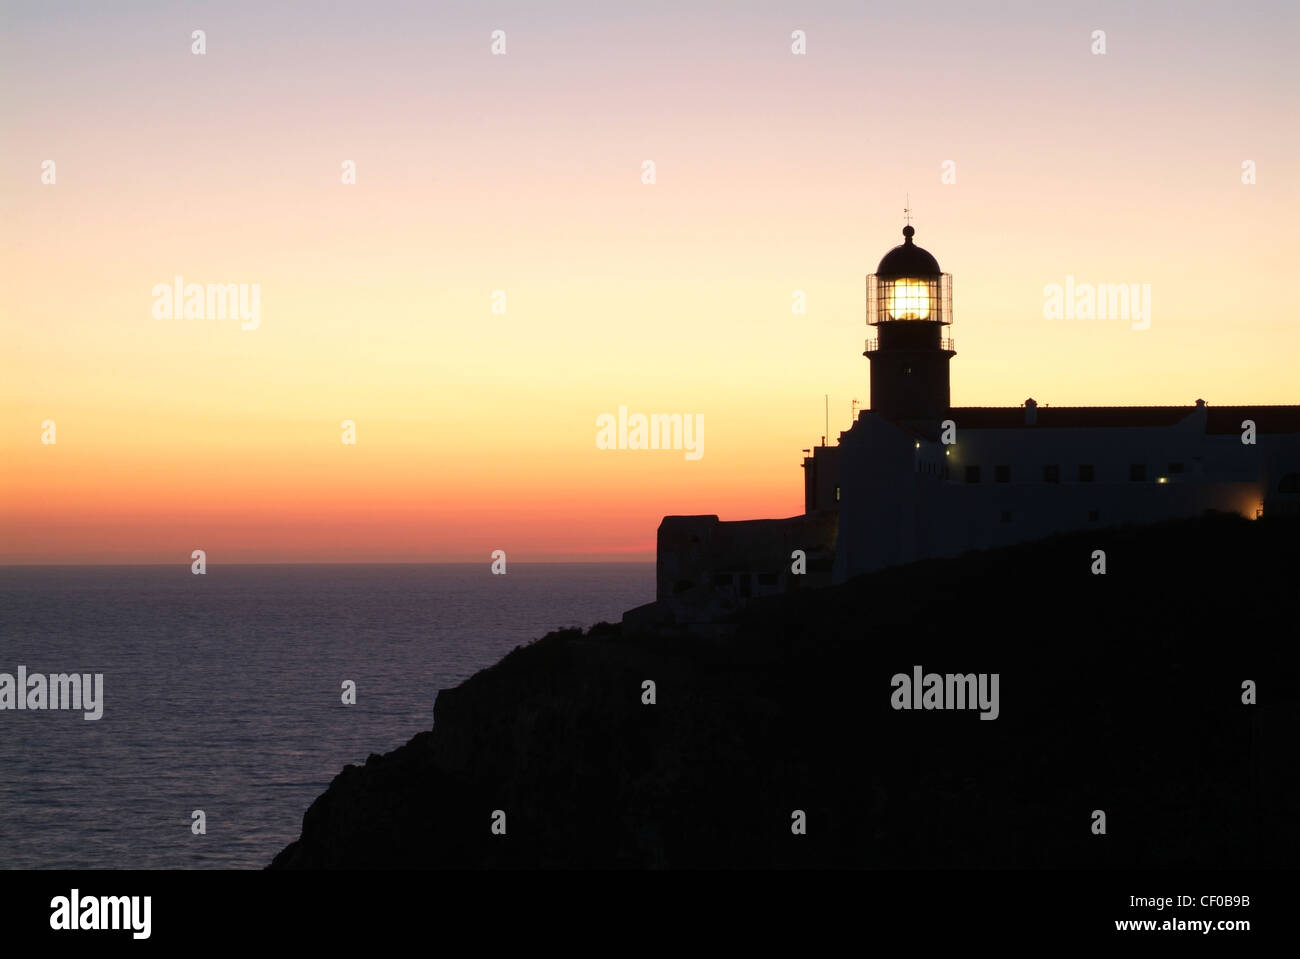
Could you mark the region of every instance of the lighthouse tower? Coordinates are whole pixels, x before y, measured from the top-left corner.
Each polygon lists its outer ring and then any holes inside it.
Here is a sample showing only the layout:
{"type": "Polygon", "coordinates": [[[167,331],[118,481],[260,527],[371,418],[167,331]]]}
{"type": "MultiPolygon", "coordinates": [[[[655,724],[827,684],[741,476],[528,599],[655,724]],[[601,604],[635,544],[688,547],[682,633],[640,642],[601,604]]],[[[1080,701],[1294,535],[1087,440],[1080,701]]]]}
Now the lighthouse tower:
{"type": "Polygon", "coordinates": [[[903,229],[904,243],[891,249],[879,262],[876,273],[866,277],[867,321],[875,335],[867,340],[865,354],[870,362],[870,410],[891,421],[931,429],[946,416],[950,405],[949,361],[955,353],[953,340],[944,334],[952,321],[951,275],[942,273],[934,256],[913,243],[914,229],[910,224],[903,229]]]}

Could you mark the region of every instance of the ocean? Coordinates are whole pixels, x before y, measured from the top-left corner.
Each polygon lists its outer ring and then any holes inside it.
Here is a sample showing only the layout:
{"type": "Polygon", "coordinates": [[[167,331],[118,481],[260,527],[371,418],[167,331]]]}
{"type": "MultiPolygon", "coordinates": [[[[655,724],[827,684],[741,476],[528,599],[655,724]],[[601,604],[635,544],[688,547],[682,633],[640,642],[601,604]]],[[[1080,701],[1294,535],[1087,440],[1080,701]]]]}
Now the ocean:
{"type": "Polygon", "coordinates": [[[487,562],[469,565],[212,566],[200,577],[187,566],[0,568],[0,674],[103,673],[103,717],[89,722],[81,710],[0,710],[0,868],[261,868],[299,834],[304,811],[345,765],[394,749],[431,725],[435,695],[553,629],[619,620],[622,612],[654,598],[654,564],[510,564],[506,576],[493,575],[487,562]],[[194,810],[203,810],[207,834],[193,834],[194,810]],[[355,705],[343,704],[344,681],[355,682],[355,705]]]}

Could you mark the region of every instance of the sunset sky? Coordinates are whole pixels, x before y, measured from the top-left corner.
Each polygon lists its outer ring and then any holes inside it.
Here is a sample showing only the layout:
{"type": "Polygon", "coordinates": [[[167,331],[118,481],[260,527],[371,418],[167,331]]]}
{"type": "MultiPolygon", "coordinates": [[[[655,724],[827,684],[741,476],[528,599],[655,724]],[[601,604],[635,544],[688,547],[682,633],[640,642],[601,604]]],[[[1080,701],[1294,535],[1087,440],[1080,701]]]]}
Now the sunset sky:
{"type": "Polygon", "coordinates": [[[863,278],[899,237],[909,193],[918,241],[954,276],[955,405],[1111,405],[1300,403],[1295,234],[1300,211],[1300,5],[1293,3],[1125,3],[381,3],[377,4],[5,3],[0,27],[0,563],[186,563],[196,547],[220,562],[487,561],[496,548],[519,560],[652,559],[656,526],[665,513],[715,513],[732,520],[802,512],[801,450],[820,440],[827,393],[832,437],[849,426],[851,401],[869,397],[863,278]],[[633,412],[704,414],[704,452],[598,450],[595,419],[622,406],[633,412]],[[259,328],[243,331],[237,319],[155,319],[152,289],[179,274],[188,282],[261,284],[259,328]],[[1043,318],[1045,284],[1076,282],[1150,284],[1152,325],[1043,318]],[[791,313],[793,291],[807,293],[807,316],[791,313]],[[491,54],[493,30],[506,31],[506,55],[491,54]],[[792,31],[806,31],[807,54],[792,54],[792,31]],[[1092,54],[1093,30],[1105,30],[1107,54],[1092,54]],[[506,292],[506,315],[492,314],[493,290],[506,292]],[[340,442],[346,419],[356,421],[356,445],[340,442]],[[343,162],[356,163],[356,184],[341,183],[343,162]],[[190,52],[197,29],[206,31],[206,54],[190,52]],[[55,421],[57,443],[42,444],[44,421],[55,421]],[[1243,162],[1254,161],[1257,183],[1242,184],[1243,162]],[[656,183],[642,183],[643,161],[655,162],[656,183]],[[956,183],[940,183],[944,161],[955,164],[956,183]]]}

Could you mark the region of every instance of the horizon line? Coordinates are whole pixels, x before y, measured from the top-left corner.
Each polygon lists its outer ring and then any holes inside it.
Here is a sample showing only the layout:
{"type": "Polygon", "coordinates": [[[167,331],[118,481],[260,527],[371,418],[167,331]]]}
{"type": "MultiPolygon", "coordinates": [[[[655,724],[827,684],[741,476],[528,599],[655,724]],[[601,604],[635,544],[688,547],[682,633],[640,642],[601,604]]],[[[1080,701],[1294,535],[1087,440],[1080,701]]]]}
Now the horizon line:
{"type": "MultiPolygon", "coordinates": [[[[324,566],[469,566],[482,564],[490,566],[492,561],[488,560],[395,561],[295,561],[273,562],[222,562],[217,568],[237,566],[241,567],[324,566]]],[[[0,563],[0,569],[91,568],[148,568],[189,567],[191,562],[180,563],[90,562],[84,563],[59,562],[55,563],[0,563]]],[[[526,559],[522,560],[508,560],[509,563],[524,565],[614,565],[655,564],[654,554],[646,554],[645,558],[635,559],[547,560],[526,559]]]]}

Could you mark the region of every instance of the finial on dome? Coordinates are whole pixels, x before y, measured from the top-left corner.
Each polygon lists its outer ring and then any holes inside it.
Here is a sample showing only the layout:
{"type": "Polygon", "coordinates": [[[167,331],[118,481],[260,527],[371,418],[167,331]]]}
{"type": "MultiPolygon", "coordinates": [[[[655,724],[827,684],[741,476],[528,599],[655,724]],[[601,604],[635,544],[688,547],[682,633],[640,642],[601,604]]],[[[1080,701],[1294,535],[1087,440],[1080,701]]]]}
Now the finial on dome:
{"type": "Polygon", "coordinates": [[[902,277],[930,277],[942,275],[939,264],[931,254],[913,242],[915,230],[910,223],[903,228],[904,242],[891,249],[880,261],[876,270],[876,276],[895,278],[902,277]]]}

